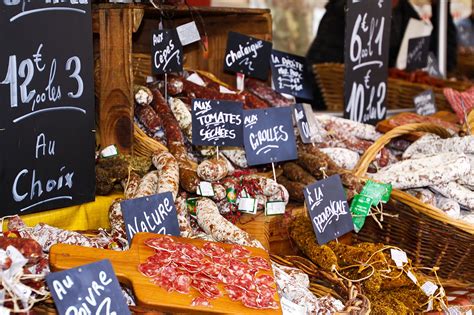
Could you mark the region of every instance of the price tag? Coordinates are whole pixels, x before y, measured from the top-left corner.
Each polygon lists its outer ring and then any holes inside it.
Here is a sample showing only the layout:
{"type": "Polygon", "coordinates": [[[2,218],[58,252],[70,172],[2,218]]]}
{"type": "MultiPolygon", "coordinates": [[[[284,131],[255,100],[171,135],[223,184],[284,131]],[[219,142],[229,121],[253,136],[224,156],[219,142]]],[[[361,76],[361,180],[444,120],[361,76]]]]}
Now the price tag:
{"type": "Polygon", "coordinates": [[[283,296],[280,301],[281,306],[283,315],[307,315],[307,310],[305,305],[301,306],[299,305],[294,303],[288,299],[283,296]]]}
{"type": "Polygon", "coordinates": [[[408,278],[410,278],[416,285],[418,282],[418,281],[414,273],[410,270],[407,273],[408,278]]]}
{"type": "Polygon", "coordinates": [[[227,46],[224,61],[224,70],[234,72],[245,74],[247,76],[258,78],[262,80],[266,80],[268,76],[268,71],[270,67],[270,56],[272,47],[272,43],[238,33],[230,32],[228,34],[227,46]]]}
{"type": "Polygon", "coordinates": [[[434,295],[434,294],[438,288],[438,286],[430,281],[426,281],[421,287],[422,291],[428,296],[430,296],[434,295]]]}
{"type": "Polygon", "coordinates": [[[183,47],[179,39],[176,29],[170,29],[166,30],[154,30],[152,34],[151,57],[152,55],[152,74],[162,74],[166,73],[179,72],[183,70],[183,47]]]}
{"type": "Polygon", "coordinates": [[[192,74],[186,78],[186,80],[196,84],[203,87],[207,85],[206,84],[202,79],[197,73],[194,73],[192,74]]]}
{"type": "Polygon", "coordinates": [[[197,194],[202,196],[205,197],[212,197],[215,195],[212,183],[204,181],[201,181],[199,184],[197,194]]]}
{"type": "Polygon", "coordinates": [[[119,283],[109,260],[101,260],[101,261],[89,264],[63,271],[50,273],[46,277],[46,281],[51,292],[57,310],[59,314],[112,314],[129,315],[130,311],[121,290],[119,283]]]}
{"type": "Polygon", "coordinates": [[[395,249],[392,248],[391,251],[391,256],[398,268],[402,268],[404,264],[408,263],[408,259],[406,253],[403,251],[402,251],[395,249]]]}
{"type": "Polygon", "coordinates": [[[309,77],[309,73],[306,69],[306,59],[303,57],[274,50],[273,49],[271,56],[272,84],[273,82],[274,89],[280,93],[287,94],[303,99],[310,100],[313,98],[312,81],[309,77]]]}
{"type": "Polygon", "coordinates": [[[266,203],[265,211],[265,215],[269,216],[283,214],[285,213],[286,204],[282,201],[270,201],[266,203]]]}
{"type": "Polygon", "coordinates": [[[391,18],[391,1],[347,1],[347,9],[345,35],[345,50],[344,105],[344,118],[365,123],[375,123],[385,118],[386,114],[388,63],[390,24],[391,18]]]}
{"type": "Polygon", "coordinates": [[[195,99],[192,102],[192,144],[197,145],[224,146],[243,146],[243,104],[239,102],[217,100],[195,99]]]}
{"type": "Polygon", "coordinates": [[[95,126],[94,69],[93,60],[91,3],[87,1],[7,1],[0,2],[0,42],[4,43],[0,51],[0,99],[2,103],[0,118],[0,140],[1,146],[0,161],[0,211],[3,216],[50,210],[93,201],[95,197],[95,126]]]}
{"type": "Polygon", "coordinates": [[[433,90],[428,90],[419,94],[414,97],[414,102],[417,114],[426,116],[429,115],[436,113],[435,95],[434,94],[433,90]]]}
{"type": "Polygon", "coordinates": [[[302,104],[298,103],[293,106],[293,113],[298,129],[301,139],[303,143],[312,143],[314,138],[316,137],[315,132],[316,128],[312,124],[313,120],[309,119],[308,120],[308,116],[312,115],[312,110],[311,105],[307,104],[302,104]]]}
{"type": "Polygon", "coordinates": [[[240,197],[238,203],[238,210],[244,212],[251,214],[256,214],[257,210],[257,204],[256,199],[252,198],[244,197],[240,197]]]}
{"type": "Polygon", "coordinates": [[[173,195],[169,192],[127,200],[120,202],[125,224],[128,239],[130,243],[136,233],[143,232],[180,236],[180,231],[178,222],[176,209],[173,200],[173,195]]]}
{"type": "Polygon", "coordinates": [[[112,145],[108,146],[101,151],[100,155],[104,158],[112,157],[118,155],[118,150],[116,146],[115,145],[112,145]]]}
{"type": "Polygon", "coordinates": [[[354,226],[352,221],[352,217],[348,207],[347,200],[342,184],[341,180],[339,175],[335,175],[322,180],[318,181],[305,187],[304,193],[307,206],[316,236],[319,245],[323,245],[330,241],[335,239],[353,230],[354,226]]]}
{"type": "Polygon", "coordinates": [[[408,45],[407,64],[406,69],[409,71],[425,68],[427,65],[427,59],[429,51],[430,40],[430,36],[420,37],[412,38],[408,40],[408,45]]]}
{"type": "Polygon", "coordinates": [[[366,196],[361,194],[357,194],[359,195],[355,195],[352,201],[350,209],[353,217],[354,229],[357,234],[360,231],[365,223],[366,218],[368,214],[373,203],[372,198],[366,196]]]}
{"type": "Polygon", "coordinates": [[[379,202],[386,203],[387,203],[390,197],[392,190],[392,185],[390,184],[386,184],[374,182],[370,180],[368,180],[366,184],[364,186],[360,194],[371,198],[372,200],[372,206],[376,206],[379,202]]]}
{"type": "Polygon", "coordinates": [[[292,109],[288,107],[275,108],[248,110],[244,110],[244,143],[247,159],[250,166],[297,159],[297,151],[292,119],[292,109]]]}
{"type": "Polygon", "coordinates": [[[176,28],[182,47],[200,40],[201,38],[195,22],[193,21],[188,23],[181,25],[176,28]]]}

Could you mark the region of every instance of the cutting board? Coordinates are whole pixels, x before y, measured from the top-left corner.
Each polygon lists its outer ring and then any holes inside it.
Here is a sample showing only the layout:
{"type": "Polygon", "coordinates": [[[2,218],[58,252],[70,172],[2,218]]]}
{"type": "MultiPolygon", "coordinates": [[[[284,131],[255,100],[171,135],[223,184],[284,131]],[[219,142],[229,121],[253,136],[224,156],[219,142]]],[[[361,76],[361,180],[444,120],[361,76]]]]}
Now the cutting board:
{"type": "MultiPolygon", "coordinates": [[[[138,265],[154,254],[154,250],[144,244],[145,239],[163,237],[163,235],[148,233],[139,233],[134,236],[130,249],[122,252],[100,249],[89,248],[75,245],[58,244],[53,246],[50,251],[50,266],[53,271],[61,271],[105,259],[109,259],[120,282],[133,289],[138,305],[155,308],[161,311],[181,312],[196,314],[260,314],[268,315],[281,314],[281,310],[258,310],[245,307],[240,301],[234,302],[225,295],[215,300],[211,300],[212,307],[191,306],[192,299],[200,295],[193,287],[188,295],[175,292],[169,292],[152,283],[150,278],[143,276],[138,270],[138,265]]],[[[178,242],[189,243],[201,248],[205,241],[185,238],[173,237],[178,242]]],[[[258,256],[270,260],[267,252],[261,249],[246,247],[250,251],[252,256],[258,256]]],[[[219,243],[218,244],[229,251],[232,245],[219,243]]],[[[273,276],[272,271],[260,271],[259,274],[268,274],[273,276]]],[[[220,292],[225,293],[224,288],[219,284],[220,292]]],[[[274,298],[279,301],[277,293],[274,298]]]]}

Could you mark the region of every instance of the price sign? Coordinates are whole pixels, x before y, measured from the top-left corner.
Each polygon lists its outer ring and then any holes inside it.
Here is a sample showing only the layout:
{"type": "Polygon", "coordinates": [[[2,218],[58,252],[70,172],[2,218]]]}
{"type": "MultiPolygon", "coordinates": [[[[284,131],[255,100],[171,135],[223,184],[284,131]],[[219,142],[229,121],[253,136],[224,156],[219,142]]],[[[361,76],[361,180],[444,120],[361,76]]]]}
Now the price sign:
{"type": "Polygon", "coordinates": [[[408,43],[407,64],[406,69],[410,71],[413,70],[425,68],[427,65],[427,59],[429,51],[430,37],[426,36],[422,37],[413,38],[409,39],[408,43]]]}
{"type": "Polygon", "coordinates": [[[159,74],[175,72],[179,72],[183,70],[183,47],[177,32],[176,29],[171,29],[167,30],[155,30],[152,34],[152,74],[159,74]]]}
{"type": "Polygon", "coordinates": [[[227,146],[243,146],[243,104],[239,102],[217,100],[194,99],[192,102],[192,141],[194,145],[227,146]]]}
{"type": "Polygon", "coordinates": [[[315,128],[311,125],[312,120],[307,117],[313,114],[312,110],[311,105],[307,104],[302,104],[298,103],[293,106],[293,112],[300,136],[303,143],[312,143],[313,141],[315,128]]]}
{"type": "Polygon", "coordinates": [[[46,281],[50,290],[55,303],[56,308],[59,314],[118,314],[129,315],[130,311],[121,290],[119,283],[109,260],[100,261],[64,271],[51,273],[46,276],[46,281]]]}
{"type": "Polygon", "coordinates": [[[435,96],[433,90],[428,90],[419,94],[414,97],[414,102],[416,110],[416,113],[420,115],[431,115],[435,113],[436,113],[435,96]]]}
{"type": "Polygon", "coordinates": [[[272,80],[276,91],[294,96],[299,98],[311,100],[313,98],[312,85],[312,80],[308,77],[309,72],[305,70],[306,59],[303,57],[274,50],[273,49],[271,56],[271,60],[272,80]]]}
{"type": "Polygon", "coordinates": [[[95,200],[95,132],[91,4],[85,1],[36,1],[32,2],[18,1],[0,1],[0,41],[4,44],[0,50],[0,97],[2,104],[0,111],[0,209],[1,215],[22,214],[67,206],[95,200]]]}
{"type": "Polygon", "coordinates": [[[180,236],[180,231],[178,222],[176,209],[173,200],[173,195],[169,192],[160,194],[127,200],[121,202],[121,209],[124,217],[126,232],[130,243],[136,233],[143,232],[180,236]]]}
{"type": "Polygon", "coordinates": [[[272,48],[272,43],[238,33],[233,32],[229,32],[228,36],[226,53],[224,59],[224,69],[228,71],[241,73],[248,76],[266,80],[268,75],[268,71],[270,67],[270,56],[272,48]]]}
{"type": "Polygon", "coordinates": [[[297,152],[291,113],[292,109],[288,107],[276,108],[249,110],[244,110],[244,143],[248,165],[256,165],[297,159],[297,152]]]}
{"type": "Polygon", "coordinates": [[[351,215],[341,180],[339,175],[335,175],[306,186],[304,192],[305,198],[315,233],[317,238],[318,244],[323,245],[330,241],[335,239],[353,230],[354,228],[351,215]]]}
{"type": "Polygon", "coordinates": [[[391,1],[383,0],[372,1],[368,0],[357,1],[347,0],[347,8],[345,38],[345,79],[344,96],[345,102],[344,117],[355,121],[367,123],[374,123],[385,118],[386,114],[389,39],[391,12],[391,1]]]}

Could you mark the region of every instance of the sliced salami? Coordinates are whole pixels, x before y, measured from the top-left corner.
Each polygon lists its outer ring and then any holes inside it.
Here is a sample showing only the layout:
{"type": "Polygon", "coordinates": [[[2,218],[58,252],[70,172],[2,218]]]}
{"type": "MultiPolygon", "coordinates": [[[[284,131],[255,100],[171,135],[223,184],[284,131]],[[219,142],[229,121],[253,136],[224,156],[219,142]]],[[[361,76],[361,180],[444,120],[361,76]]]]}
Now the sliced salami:
{"type": "Polygon", "coordinates": [[[190,276],[183,274],[178,276],[177,276],[174,282],[173,286],[176,291],[183,294],[188,294],[190,290],[192,279],[190,276]]]}
{"type": "Polygon", "coordinates": [[[242,299],[246,293],[247,292],[243,289],[237,286],[233,285],[226,285],[225,288],[227,294],[232,301],[237,301],[242,300],[242,299]]]}
{"type": "Polygon", "coordinates": [[[270,270],[271,268],[270,264],[264,258],[260,257],[252,257],[247,260],[247,261],[250,266],[260,269],[265,270],[270,270]]]}
{"type": "Polygon", "coordinates": [[[232,249],[231,250],[232,257],[239,259],[242,259],[250,257],[251,253],[249,250],[239,245],[233,245],[232,249]]]}
{"type": "Polygon", "coordinates": [[[202,252],[206,255],[212,258],[217,257],[223,257],[226,252],[225,250],[216,243],[214,242],[206,242],[203,246],[202,252]]]}
{"type": "Polygon", "coordinates": [[[209,300],[203,297],[197,297],[193,299],[191,303],[191,306],[196,307],[194,306],[198,306],[211,307],[212,306],[209,300]]]}

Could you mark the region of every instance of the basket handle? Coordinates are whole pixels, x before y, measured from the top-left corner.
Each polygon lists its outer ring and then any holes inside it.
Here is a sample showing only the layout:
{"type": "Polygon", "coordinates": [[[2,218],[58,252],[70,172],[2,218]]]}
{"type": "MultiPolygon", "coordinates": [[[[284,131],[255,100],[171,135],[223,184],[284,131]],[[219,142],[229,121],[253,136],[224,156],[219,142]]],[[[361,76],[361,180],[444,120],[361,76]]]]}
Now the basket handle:
{"type": "Polygon", "coordinates": [[[451,137],[450,133],[444,128],[440,126],[436,125],[432,123],[414,123],[400,126],[393,129],[388,132],[375,141],[366,151],[362,156],[356,166],[354,174],[359,177],[363,177],[366,173],[370,164],[375,158],[379,151],[393,139],[397,138],[397,137],[415,132],[427,132],[436,134],[443,138],[447,138],[451,137]]]}

